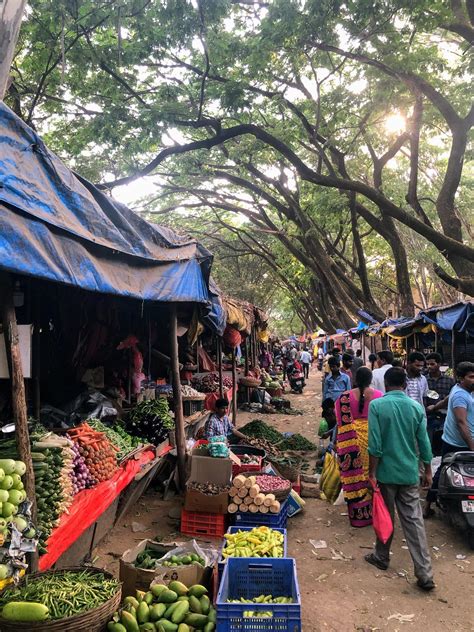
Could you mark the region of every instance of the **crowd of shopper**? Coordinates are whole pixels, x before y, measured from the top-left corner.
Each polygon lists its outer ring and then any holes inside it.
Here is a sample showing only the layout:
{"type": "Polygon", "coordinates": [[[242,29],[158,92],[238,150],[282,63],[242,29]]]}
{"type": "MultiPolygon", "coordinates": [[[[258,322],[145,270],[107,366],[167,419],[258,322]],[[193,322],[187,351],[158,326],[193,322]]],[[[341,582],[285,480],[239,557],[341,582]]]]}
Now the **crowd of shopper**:
{"type": "MultiPolygon", "coordinates": [[[[442,357],[437,353],[424,354],[418,351],[408,353],[405,369],[389,350],[380,351],[374,357],[369,356],[369,367],[364,366],[361,356],[347,351],[343,353],[336,346],[327,357],[322,369],[324,373],[323,392],[323,415],[326,433],[331,439],[330,448],[337,453],[343,494],[348,506],[349,521],[353,527],[363,527],[372,523],[372,498],[374,488],[378,485],[392,519],[396,508],[413,563],[419,587],[428,591],[435,587],[423,518],[431,515],[436,495],[439,470],[433,478],[431,468],[433,453],[443,456],[451,452],[474,451],[474,362],[462,362],[455,368],[455,379],[442,372],[442,357]],[[424,514],[420,502],[420,482],[428,492],[424,514]]],[[[390,563],[391,538],[385,543],[377,539],[374,551],[364,558],[379,569],[387,569],[390,563]]]]}

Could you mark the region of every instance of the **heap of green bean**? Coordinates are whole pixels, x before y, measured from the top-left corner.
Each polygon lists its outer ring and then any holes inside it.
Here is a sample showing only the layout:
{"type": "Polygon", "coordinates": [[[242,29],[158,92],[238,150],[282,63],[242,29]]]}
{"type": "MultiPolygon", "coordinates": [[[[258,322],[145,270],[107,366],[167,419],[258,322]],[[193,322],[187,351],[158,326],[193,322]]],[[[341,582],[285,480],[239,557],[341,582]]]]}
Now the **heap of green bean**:
{"type": "Polygon", "coordinates": [[[56,620],[76,615],[96,608],[103,604],[116,594],[120,585],[118,581],[107,577],[101,573],[97,573],[84,569],[84,571],[68,571],[46,574],[30,579],[26,578],[23,584],[18,587],[8,588],[0,594],[0,609],[12,601],[18,601],[35,602],[43,604],[49,609],[49,619],[56,620]]]}

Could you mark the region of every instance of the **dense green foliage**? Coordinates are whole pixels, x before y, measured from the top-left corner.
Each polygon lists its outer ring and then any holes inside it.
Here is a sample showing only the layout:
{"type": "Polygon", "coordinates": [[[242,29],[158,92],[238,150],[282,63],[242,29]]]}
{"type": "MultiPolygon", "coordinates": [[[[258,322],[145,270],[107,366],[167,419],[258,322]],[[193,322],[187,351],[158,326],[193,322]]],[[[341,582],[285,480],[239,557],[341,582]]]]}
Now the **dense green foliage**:
{"type": "Polygon", "coordinates": [[[48,143],[83,175],[110,188],[123,185],[136,192],[138,209],[145,216],[193,232],[216,253],[216,276],[225,291],[275,310],[285,323],[291,311],[309,327],[349,326],[362,306],[381,318],[390,309],[410,314],[416,305],[456,298],[459,291],[474,295],[474,269],[471,155],[466,150],[474,115],[471,105],[473,20],[469,2],[428,0],[272,0],[268,2],[228,0],[125,0],[121,2],[82,0],[32,0],[20,37],[8,102],[16,112],[45,136],[48,143]],[[141,195],[142,184],[132,185],[138,176],[146,177],[148,195],[141,195]]]}

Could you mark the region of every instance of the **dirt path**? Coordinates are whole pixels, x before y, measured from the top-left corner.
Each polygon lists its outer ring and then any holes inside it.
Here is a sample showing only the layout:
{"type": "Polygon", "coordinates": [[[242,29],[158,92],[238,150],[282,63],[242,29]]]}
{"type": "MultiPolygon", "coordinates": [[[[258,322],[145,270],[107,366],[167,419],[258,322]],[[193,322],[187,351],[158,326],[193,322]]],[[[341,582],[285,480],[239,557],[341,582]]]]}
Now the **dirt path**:
{"type": "MultiPolygon", "coordinates": [[[[401,533],[397,525],[393,546],[392,568],[386,573],[369,566],[362,558],[374,542],[372,529],[352,529],[349,524],[345,506],[335,507],[317,499],[307,499],[306,510],[288,521],[289,554],[297,560],[298,577],[303,601],[303,632],[344,631],[405,630],[439,632],[448,630],[452,632],[474,631],[474,611],[472,593],[474,585],[474,556],[457,533],[438,518],[427,522],[427,531],[433,560],[437,589],[429,595],[420,592],[414,585],[412,564],[401,533]],[[327,541],[328,549],[314,551],[309,543],[310,539],[327,541]],[[400,622],[400,615],[408,615],[408,622],[400,622]]],[[[178,523],[168,520],[169,508],[179,506],[179,500],[164,502],[154,493],[149,493],[114,529],[99,549],[97,565],[116,571],[118,567],[117,557],[126,549],[145,537],[159,536],[184,539],[176,533],[178,523]],[[144,523],[149,529],[143,533],[131,533],[132,520],[144,523]]],[[[320,375],[315,370],[303,395],[291,396],[293,406],[304,411],[304,416],[267,415],[264,420],[274,425],[278,430],[298,432],[315,441],[321,402],[320,375]]],[[[259,416],[254,414],[240,413],[238,426],[259,416]]]]}

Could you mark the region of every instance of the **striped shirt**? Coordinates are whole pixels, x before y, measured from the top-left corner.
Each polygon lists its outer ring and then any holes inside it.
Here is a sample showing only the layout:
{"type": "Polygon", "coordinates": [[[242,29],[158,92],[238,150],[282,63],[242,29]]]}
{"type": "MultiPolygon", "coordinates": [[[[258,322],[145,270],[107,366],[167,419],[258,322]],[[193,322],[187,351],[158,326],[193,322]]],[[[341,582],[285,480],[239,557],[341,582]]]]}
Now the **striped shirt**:
{"type": "Polygon", "coordinates": [[[426,396],[428,390],[428,383],[426,377],[422,375],[415,377],[411,377],[407,375],[407,386],[405,392],[411,399],[419,403],[424,409],[424,400],[426,396]]]}

